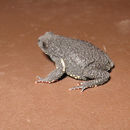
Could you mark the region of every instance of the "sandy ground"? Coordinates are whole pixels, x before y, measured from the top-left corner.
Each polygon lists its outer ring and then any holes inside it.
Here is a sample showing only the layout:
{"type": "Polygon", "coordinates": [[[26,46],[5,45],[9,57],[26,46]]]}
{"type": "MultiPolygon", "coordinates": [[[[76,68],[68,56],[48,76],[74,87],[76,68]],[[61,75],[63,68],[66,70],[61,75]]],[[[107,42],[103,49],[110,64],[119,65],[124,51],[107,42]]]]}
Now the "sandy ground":
{"type": "Polygon", "coordinates": [[[1,0],[0,3],[0,130],[130,130],[130,4],[129,0],[111,0],[107,1],[103,0],[94,0],[96,1],[88,0],[37,0],[1,0]],[[76,80],[69,77],[64,78],[58,82],[51,84],[35,84],[36,76],[39,75],[44,77],[55,68],[54,64],[43,54],[37,44],[37,38],[47,31],[51,31],[55,33],[74,38],[90,41],[98,47],[107,52],[115,64],[115,68],[111,71],[111,79],[108,83],[96,88],[88,89],[82,93],[78,90],[74,91],[68,91],[68,89],[76,85],[81,81],[76,80]]]}

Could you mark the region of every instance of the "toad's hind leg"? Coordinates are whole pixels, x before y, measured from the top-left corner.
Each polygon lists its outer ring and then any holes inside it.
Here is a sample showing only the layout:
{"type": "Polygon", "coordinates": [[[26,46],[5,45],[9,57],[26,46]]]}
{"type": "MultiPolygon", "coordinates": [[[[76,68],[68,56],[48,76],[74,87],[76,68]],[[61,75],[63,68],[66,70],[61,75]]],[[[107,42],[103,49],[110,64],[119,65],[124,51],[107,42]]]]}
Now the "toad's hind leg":
{"type": "Polygon", "coordinates": [[[109,73],[106,71],[100,70],[90,67],[91,68],[88,67],[84,70],[83,75],[85,77],[87,77],[91,79],[90,81],[83,82],[78,86],[70,88],[69,90],[81,89],[81,93],[82,92],[87,88],[95,87],[96,86],[101,85],[108,81],[110,77],[109,73]]]}

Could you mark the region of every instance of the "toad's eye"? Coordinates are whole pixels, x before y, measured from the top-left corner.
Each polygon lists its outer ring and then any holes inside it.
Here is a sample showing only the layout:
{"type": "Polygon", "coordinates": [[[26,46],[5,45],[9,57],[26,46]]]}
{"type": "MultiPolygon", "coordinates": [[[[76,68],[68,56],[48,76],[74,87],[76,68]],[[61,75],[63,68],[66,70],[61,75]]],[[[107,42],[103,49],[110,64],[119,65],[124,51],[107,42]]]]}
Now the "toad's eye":
{"type": "Polygon", "coordinates": [[[46,43],[44,41],[42,44],[44,49],[47,49],[48,47],[46,43]]]}

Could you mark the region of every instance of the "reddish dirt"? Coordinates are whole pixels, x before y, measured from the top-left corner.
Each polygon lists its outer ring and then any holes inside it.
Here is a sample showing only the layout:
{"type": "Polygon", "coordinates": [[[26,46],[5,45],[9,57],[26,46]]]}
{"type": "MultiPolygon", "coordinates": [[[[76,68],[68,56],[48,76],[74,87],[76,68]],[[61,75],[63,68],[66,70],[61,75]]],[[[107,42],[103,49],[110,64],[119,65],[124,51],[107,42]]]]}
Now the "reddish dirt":
{"type": "Polygon", "coordinates": [[[1,0],[0,5],[0,130],[130,130],[130,4],[129,0],[108,0],[110,1],[98,0],[93,1],[91,0],[48,0],[44,1],[40,0],[1,0]],[[115,68],[111,71],[111,80],[102,86],[86,90],[82,93],[78,90],[72,91],[68,91],[68,89],[76,85],[80,82],[69,77],[64,78],[58,82],[50,84],[35,84],[35,80],[37,75],[44,77],[55,68],[54,64],[43,54],[37,44],[37,38],[47,31],[51,31],[55,33],[74,38],[90,41],[97,46],[107,52],[115,64],[115,68]]]}

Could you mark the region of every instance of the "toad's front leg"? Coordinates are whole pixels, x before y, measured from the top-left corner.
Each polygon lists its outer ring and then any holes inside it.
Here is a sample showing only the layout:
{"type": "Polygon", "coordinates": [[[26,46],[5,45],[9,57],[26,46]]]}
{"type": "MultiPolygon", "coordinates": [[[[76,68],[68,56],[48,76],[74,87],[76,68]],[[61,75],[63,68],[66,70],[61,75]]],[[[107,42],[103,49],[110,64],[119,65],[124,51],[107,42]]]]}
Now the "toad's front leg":
{"type": "Polygon", "coordinates": [[[57,81],[60,77],[61,79],[61,77],[65,72],[65,65],[63,59],[59,60],[60,59],[56,60],[55,59],[56,69],[50,73],[49,74],[47,77],[43,78],[42,78],[39,76],[37,76],[38,80],[34,83],[51,83],[57,81]]]}

